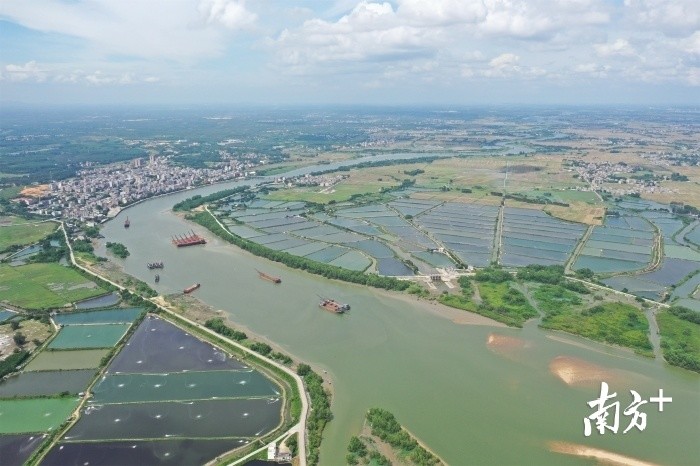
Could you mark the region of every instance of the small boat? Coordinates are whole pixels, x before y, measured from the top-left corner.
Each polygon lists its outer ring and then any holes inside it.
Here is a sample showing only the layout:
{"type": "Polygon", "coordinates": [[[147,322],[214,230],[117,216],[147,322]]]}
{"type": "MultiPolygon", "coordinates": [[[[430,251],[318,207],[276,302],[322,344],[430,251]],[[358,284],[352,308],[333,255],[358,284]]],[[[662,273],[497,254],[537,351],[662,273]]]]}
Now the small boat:
{"type": "Polygon", "coordinates": [[[156,269],[162,269],[164,268],[164,264],[161,260],[160,262],[147,263],[147,267],[149,270],[156,269]]]}
{"type": "Polygon", "coordinates": [[[325,298],[321,298],[319,305],[322,309],[338,314],[342,314],[345,312],[350,310],[350,306],[348,304],[340,303],[334,300],[325,298]]]}
{"type": "Polygon", "coordinates": [[[272,276],[261,271],[257,270],[258,273],[260,278],[263,279],[270,281],[276,284],[280,284],[281,282],[281,278],[272,276]]]}
{"type": "Polygon", "coordinates": [[[124,228],[129,228],[130,226],[130,221],[128,217],[127,217],[124,223],[124,228]]]}
{"type": "Polygon", "coordinates": [[[155,276],[155,281],[157,284],[160,280],[160,276],[161,275],[157,274],[155,276]]]}
{"type": "Polygon", "coordinates": [[[183,291],[186,295],[187,294],[191,293],[199,288],[200,288],[201,284],[199,283],[197,283],[193,285],[184,289],[183,291]]]}

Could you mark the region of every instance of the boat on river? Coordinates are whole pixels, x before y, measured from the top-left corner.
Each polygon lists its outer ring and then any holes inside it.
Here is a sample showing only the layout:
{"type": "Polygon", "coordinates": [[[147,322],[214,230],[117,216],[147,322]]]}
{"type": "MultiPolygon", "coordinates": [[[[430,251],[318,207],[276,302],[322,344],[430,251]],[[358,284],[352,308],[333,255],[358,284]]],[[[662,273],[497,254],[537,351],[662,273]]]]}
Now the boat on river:
{"type": "Polygon", "coordinates": [[[334,300],[325,298],[321,298],[319,305],[321,308],[330,312],[338,314],[342,314],[350,310],[350,304],[340,303],[334,300]]]}
{"type": "Polygon", "coordinates": [[[129,228],[130,226],[130,221],[128,217],[127,217],[124,223],[124,228],[129,228]]]}
{"type": "Polygon", "coordinates": [[[266,280],[270,281],[276,284],[280,284],[282,280],[278,277],[272,276],[268,274],[261,271],[257,270],[258,273],[260,278],[266,280]]]}
{"type": "Polygon", "coordinates": [[[191,293],[201,287],[201,283],[197,283],[193,285],[184,289],[183,292],[183,293],[187,294],[191,293]]]}
{"type": "Polygon", "coordinates": [[[147,267],[149,270],[158,269],[163,269],[164,267],[164,262],[162,261],[158,262],[147,263],[147,267]]]}
{"type": "Polygon", "coordinates": [[[157,274],[155,276],[155,281],[157,284],[160,280],[160,276],[161,275],[157,274]]]}

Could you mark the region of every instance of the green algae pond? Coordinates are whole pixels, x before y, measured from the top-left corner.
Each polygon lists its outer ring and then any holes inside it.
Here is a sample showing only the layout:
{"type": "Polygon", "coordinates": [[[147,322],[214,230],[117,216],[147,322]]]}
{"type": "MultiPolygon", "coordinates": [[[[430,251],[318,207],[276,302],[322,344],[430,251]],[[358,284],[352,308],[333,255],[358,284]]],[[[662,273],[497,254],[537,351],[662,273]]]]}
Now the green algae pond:
{"type": "Polygon", "coordinates": [[[78,349],[101,348],[109,348],[114,347],[125,334],[129,328],[131,324],[95,324],[93,325],[72,325],[61,328],[57,336],[48,346],[49,349],[78,349]]]}
{"type": "Polygon", "coordinates": [[[44,432],[54,429],[63,423],[77,406],[79,400],[75,397],[67,397],[63,398],[44,398],[34,399],[0,400],[0,434],[14,434],[44,432]]]}
{"type": "Polygon", "coordinates": [[[101,360],[110,352],[104,348],[99,350],[85,350],[63,351],[43,351],[30,361],[25,368],[25,371],[70,370],[86,369],[97,368],[100,364],[101,360]]]}

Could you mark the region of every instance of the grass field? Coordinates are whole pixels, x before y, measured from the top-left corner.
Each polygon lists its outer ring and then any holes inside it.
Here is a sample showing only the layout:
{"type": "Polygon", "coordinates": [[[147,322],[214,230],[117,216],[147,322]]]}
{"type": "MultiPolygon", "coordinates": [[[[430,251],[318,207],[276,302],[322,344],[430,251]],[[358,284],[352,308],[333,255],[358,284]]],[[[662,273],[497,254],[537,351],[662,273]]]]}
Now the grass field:
{"type": "Polygon", "coordinates": [[[78,350],[74,351],[43,351],[26,366],[25,371],[63,370],[86,369],[97,368],[102,358],[108,354],[109,350],[78,350]]]}
{"type": "MultiPolygon", "coordinates": [[[[17,197],[23,188],[19,186],[13,187],[8,187],[0,189],[0,199],[10,200],[11,199],[17,197]]],[[[0,179],[5,178],[16,176],[22,176],[20,175],[15,175],[0,173],[0,179]]]]}
{"type": "Polygon", "coordinates": [[[379,195],[381,188],[392,188],[400,185],[402,180],[412,178],[402,173],[416,164],[403,166],[373,167],[339,173],[349,177],[328,188],[316,186],[312,187],[284,188],[270,193],[266,198],[270,200],[291,201],[306,201],[326,204],[332,200],[338,202],[347,200],[353,195],[373,193],[379,195]]]}
{"type": "Polygon", "coordinates": [[[37,263],[14,267],[4,264],[0,265],[0,295],[2,299],[17,306],[29,309],[40,309],[61,307],[76,301],[104,294],[106,291],[93,282],[85,278],[73,269],[62,266],[56,263],[37,263]]]}
{"type": "Polygon", "coordinates": [[[461,282],[462,295],[444,294],[440,296],[439,301],[443,304],[463,310],[480,314],[511,326],[521,327],[529,319],[537,316],[537,312],[527,301],[524,295],[518,290],[510,286],[508,282],[497,283],[489,282],[473,282],[470,286],[464,286],[461,282]],[[473,286],[478,286],[479,294],[483,302],[479,305],[473,301],[473,286]]]}
{"type": "Polygon", "coordinates": [[[30,223],[23,219],[12,216],[0,216],[0,251],[5,250],[11,246],[16,245],[24,246],[34,243],[42,239],[57,228],[56,224],[52,222],[30,223]]]}
{"type": "Polygon", "coordinates": [[[57,427],[67,419],[76,407],[79,400],[75,398],[56,398],[52,399],[1,400],[0,401],[0,434],[35,433],[48,431],[57,427]]]}
{"type": "MultiPolygon", "coordinates": [[[[610,302],[602,304],[580,311],[573,309],[571,305],[563,304],[555,309],[542,298],[542,294],[535,293],[535,299],[541,302],[547,315],[542,319],[541,327],[556,330],[560,330],[602,342],[628,347],[643,355],[652,356],[652,346],[648,338],[649,325],[645,315],[639,308],[629,304],[610,302]],[[549,313],[546,309],[552,309],[549,313]]],[[[551,297],[553,293],[545,292],[551,297]]],[[[571,298],[565,297],[564,302],[571,298]]],[[[564,296],[569,296],[567,292],[564,296]]]]}

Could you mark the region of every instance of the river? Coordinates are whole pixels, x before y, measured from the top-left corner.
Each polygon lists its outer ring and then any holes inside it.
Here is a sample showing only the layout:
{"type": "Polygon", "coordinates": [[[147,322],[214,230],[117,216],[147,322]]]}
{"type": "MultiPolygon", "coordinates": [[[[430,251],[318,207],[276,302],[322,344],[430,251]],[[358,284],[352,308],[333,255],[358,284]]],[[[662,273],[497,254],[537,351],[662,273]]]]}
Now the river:
{"type": "MultiPolygon", "coordinates": [[[[228,183],[152,199],[134,206],[104,226],[105,241],[123,242],[132,254],[123,262],[126,272],[145,281],[162,293],[174,293],[196,282],[203,284],[195,296],[224,313],[235,323],[273,341],[289,353],[327,371],[334,387],[333,420],[326,429],[321,454],[321,464],[343,464],[349,437],[359,432],[367,408],[380,406],[393,412],[400,422],[450,464],[592,464],[591,460],[549,452],[548,442],[559,441],[581,444],[661,464],[692,464],[700,455],[700,376],[669,365],[572,336],[544,331],[531,324],[522,330],[487,326],[459,325],[429,309],[438,305],[413,301],[391,293],[325,279],[258,258],[227,244],[202,228],[175,216],[170,209],[174,203],[197,194],[206,194],[239,185],[228,183]],[[553,359],[562,356],[608,368],[607,380],[624,409],[633,400],[628,390],[636,390],[645,400],[662,390],[674,400],[659,413],[656,404],[644,404],[639,410],[647,414],[647,429],[621,434],[631,419],[620,412],[620,432],[584,437],[583,418],[594,412],[586,403],[598,397],[599,384],[575,387],[567,385],[549,371],[553,359]],[[177,249],[170,242],[170,236],[191,230],[207,238],[207,246],[177,249]],[[340,317],[318,309],[318,294],[352,304],[352,311],[340,317]],[[165,261],[159,285],[152,282],[156,271],[147,271],[146,262],[165,261]],[[256,268],[282,278],[283,283],[277,286],[258,278],[256,268]],[[490,335],[515,337],[495,345],[486,345],[490,335]],[[123,220],[128,213],[132,227],[123,229],[123,220]]],[[[104,254],[103,244],[97,252],[104,254]]]]}

